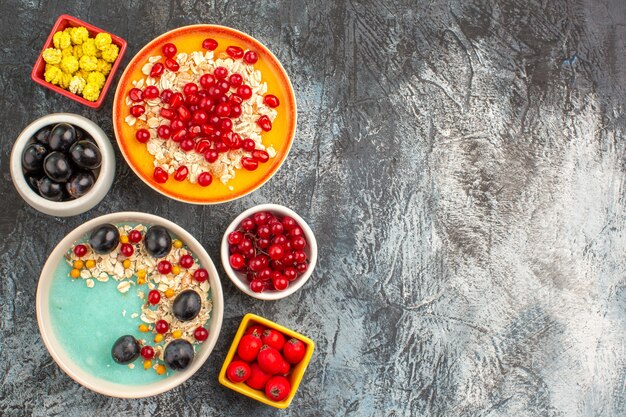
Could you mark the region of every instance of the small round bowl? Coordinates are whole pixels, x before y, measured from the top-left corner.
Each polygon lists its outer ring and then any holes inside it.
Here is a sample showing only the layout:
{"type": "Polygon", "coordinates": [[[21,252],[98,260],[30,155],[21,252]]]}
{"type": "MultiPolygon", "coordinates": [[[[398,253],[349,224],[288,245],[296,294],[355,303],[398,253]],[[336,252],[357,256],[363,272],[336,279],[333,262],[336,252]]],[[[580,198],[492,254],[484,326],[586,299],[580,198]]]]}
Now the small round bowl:
{"type": "Polygon", "coordinates": [[[45,345],[55,361],[67,375],[80,384],[89,389],[108,396],[123,398],[139,398],[153,396],[170,390],[183,383],[199,370],[211,353],[219,337],[223,316],[223,298],[220,280],[213,262],[203,246],[188,232],[177,224],[158,216],[137,212],[119,212],[101,216],[82,224],[68,234],[54,249],[44,265],[38,284],[36,298],[36,310],[39,329],[45,345]],[[184,241],[191,251],[196,255],[203,266],[208,271],[213,307],[208,328],[209,336],[196,353],[193,363],[185,370],[174,374],[156,382],[140,385],[125,385],[98,378],[82,368],[70,357],[57,338],[49,311],[50,305],[49,296],[57,266],[60,262],[64,262],[64,255],[72,244],[98,225],[106,223],[123,223],[123,222],[160,225],[184,241]]]}
{"type": "Polygon", "coordinates": [[[77,215],[87,211],[99,203],[105,196],[109,190],[113,181],[115,170],[115,154],[109,139],[101,128],[90,120],[78,115],[69,113],[58,113],[47,115],[36,120],[30,124],[20,133],[13,146],[10,159],[10,168],[12,180],[19,194],[30,206],[43,213],[54,216],[65,217],[77,215]],[[32,136],[41,128],[63,122],[80,127],[94,139],[102,154],[102,163],[94,186],[87,194],[74,200],[59,202],[51,201],[42,197],[30,188],[23,173],[21,162],[23,151],[29,143],[32,136]]]}
{"type": "Polygon", "coordinates": [[[263,300],[276,300],[284,298],[294,293],[304,285],[310,277],[315,267],[317,259],[317,243],[313,232],[309,226],[299,215],[289,208],[275,204],[262,204],[253,207],[243,212],[229,225],[224,234],[221,245],[221,257],[224,270],[232,282],[243,292],[252,297],[263,300]],[[229,234],[238,228],[242,220],[260,211],[266,211],[278,216],[288,216],[293,218],[303,230],[307,245],[304,250],[306,254],[309,265],[305,273],[299,276],[292,282],[290,282],[288,288],[282,291],[273,290],[269,291],[267,290],[260,293],[253,292],[250,288],[246,275],[235,270],[230,266],[229,257],[229,246],[227,238],[229,234]]]}

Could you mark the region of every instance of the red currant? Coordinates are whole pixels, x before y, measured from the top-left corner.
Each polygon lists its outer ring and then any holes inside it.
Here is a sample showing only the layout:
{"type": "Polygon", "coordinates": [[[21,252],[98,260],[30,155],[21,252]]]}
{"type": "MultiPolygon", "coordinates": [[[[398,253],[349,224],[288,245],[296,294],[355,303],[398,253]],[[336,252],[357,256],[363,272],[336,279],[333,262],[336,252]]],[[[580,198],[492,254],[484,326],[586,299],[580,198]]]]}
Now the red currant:
{"type": "Polygon", "coordinates": [[[236,270],[240,270],[244,267],[245,263],[245,261],[242,255],[237,253],[230,255],[229,262],[231,267],[236,270]]]}
{"type": "Polygon", "coordinates": [[[149,360],[153,358],[155,354],[155,353],[154,349],[150,346],[147,345],[142,347],[140,353],[143,358],[147,360],[149,360]]]}
{"type": "Polygon", "coordinates": [[[133,229],[128,233],[129,242],[134,243],[139,243],[142,239],[142,235],[140,231],[135,229],[133,229]]]}
{"type": "Polygon", "coordinates": [[[244,236],[242,235],[244,234],[239,231],[234,231],[229,234],[227,239],[229,243],[229,244],[234,245],[239,244],[242,240],[244,236]]]}
{"type": "Polygon", "coordinates": [[[266,267],[258,272],[257,276],[260,280],[264,281],[268,281],[271,279],[272,271],[270,268],[266,267]]]}
{"type": "Polygon", "coordinates": [[[185,84],[183,88],[183,93],[186,95],[194,94],[197,93],[198,89],[198,87],[195,83],[191,82],[186,84],[185,84]]]}
{"type": "Polygon", "coordinates": [[[160,138],[164,139],[168,139],[171,135],[171,129],[169,126],[165,125],[162,125],[157,128],[157,134],[160,138]]]}
{"type": "Polygon", "coordinates": [[[302,263],[306,261],[307,257],[304,251],[300,250],[294,252],[294,262],[298,263],[302,263]]]}
{"type": "Polygon", "coordinates": [[[216,49],[218,45],[218,42],[215,40],[211,38],[206,38],[202,43],[202,48],[212,51],[216,49]]]}
{"type": "Polygon", "coordinates": [[[224,67],[216,67],[214,71],[214,74],[215,78],[220,79],[225,79],[228,74],[228,70],[224,67]]]}
{"type": "Polygon", "coordinates": [[[242,85],[237,88],[237,93],[241,98],[245,100],[250,98],[252,95],[252,90],[249,86],[245,85],[242,85]]]}
{"type": "Polygon", "coordinates": [[[237,73],[233,73],[229,78],[230,85],[234,87],[237,87],[241,85],[243,81],[243,76],[237,73]]]}
{"type": "Polygon", "coordinates": [[[157,265],[157,269],[159,273],[164,275],[169,274],[172,270],[172,265],[169,261],[165,260],[161,260],[157,265]]]}
{"type": "Polygon", "coordinates": [[[271,232],[269,226],[265,225],[261,225],[263,226],[259,226],[257,230],[257,235],[262,238],[270,238],[271,236],[271,232]]]}
{"type": "Polygon", "coordinates": [[[297,222],[292,218],[288,216],[284,216],[286,217],[283,217],[282,222],[283,225],[286,230],[290,230],[295,227],[297,226],[297,222]]]}
{"type": "Polygon", "coordinates": [[[291,267],[288,267],[283,270],[283,275],[290,281],[294,281],[297,277],[298,274],[295,268],[291,267]]]}
{"type": "Polygon", "coordinates": [[[161,93],[160,97],[162,102],[168,104],[169,104],[171,99],[173,95],[174,94],[172,90],[168,89],[164,89],[161,93]]]}
{"type": "Polygon", "coordinates": [[[73,251],[76,256],[80,258],[81,257],[85,256],[87,254],[88,250],[87,246],[82,244],[79,244],[74,247],[73,251]]]}
{"type": "Polygon", "coordinates": [[[271,242],[269,239],[265,238],[261,238],[257,239],[257,246],[261,249],[265,249],[269,247],[271,243],[271,242]]]}
{"type": "Polygon", "coordinates": [[[219,153],[215,150],[208,150],[205,154],[205,158],[207,161],[207,162],[211,163],[215,162],[218,158],[219,157],[219,153]]]}
{"type": "Polygon", "coordinates": [[[208,339],[209,334],[208,330],[203,327],[199,327],[194,330],[194,338],[198,341],[202,342],[208,339]]]}
{"type": "Polygon", "coordinates": [[[234,119],[235,119],[241,116],[242,112],[242,108],[241,107],[238,103],[232,102],[231,103],[231,108],[230,117],[234,119]]]}
{"type": "Polygon", "coordinates": [[[194,279],[198,282],[203,282],[207,280],[209,276],[207,270],[203,268],[200,268],[194,272],[194,279]]]}
{"type": "Polygon", "coordinates": [[[172,43],[167,43],[162,46],[163,55],[169,58],[171,58],[175,56],[177,52],[177,47],[172,43]]]}
{"type": "Polygon", "coordinates": [[[185,138],[187,139],[183,139],[180,143],[180,147],[183,151],[188,152],[192,151],[194,149],[195,145],[195,144],[194,140],[190,138],[185,138]]]}
{"type": "Polygon", "coordinates": [[[270,230],[273,236],[281,235],[283,233],[284,229],[283,225],[279,222],[277,221],[271,224],[270,225],[270,230]]]}
{"type": "Polygon", "coordinates": [[[296,268],[297,272],[301,274],[307,271],[308,265],[306,262],[304,262],[296,264],[296,268]]]}
{"type": "Polygon", "coordinates": [[[148,302],[153,305],[155,305],[159,303],[161,296],[159,291],[157,290],[151,290],[148,294],[148,302]]]}
{"type": "Polygon", "coordinates": [[[248,152],[254,151],[255,147],[256,146],[254,141],[251,139],[244,139],[243,142],[243,147],[244,151],[250,151],[248,152]]]}
{"type": "Polygon", "coordinates": [[[215,78],[213,75],[206,73],[201,76],[199,81],[201,86],[206,89],[215,84],[215,78]]]}
{"type": "Polygon", "coordinates": [[[253,279],[250,283],[250,289],[254,292],[259,293],[263,291],[265,286],[263,282],[259,279],[253,279]]]}
{"type": "Polygon", "coordinates": [[[289,281],[285,276],[281,274],[280,276],[273,279],[272,278],[272,282],[273,284],[275,289],[281,291],[286,289],[289,285],[289,281]]]}
{"type": "Polygon", "coordinates": [[[276,260],[281,259],[285,255],[283,247],[279,245],[273,245],[269,247],[268,253],[269,255],[272,260],[276,260]]]}
{"type": "Polygon", "coordinates": [[[164,320],[158,320],[155,324],[155,329],[157,332],[158,333],[162,334],[167,333],[167,332],[169,329],[169,324],[164,320]]]}
{"type": "Polygon", "coordinates": [[[223,117],[227,117],[230,115],[231,109],[229,104],[227,103],[222,103],[218,105],[217,104],[215,111],[218,116],[223,117]]]}
{"type": "Polygon", "coordinates": [[[134,248],[132,244],[128,243],[123,243],[120,247],[120,251],[123,256],[128,257],[132,256],[134,253],[134,248]]]}
{"type": "Polygon", "coordinates": [[[306,241],[304,237],[302,236],[297,236],[292,239],[291,242],[293,249],[298,250],[303,250],[306,245],[306,241]]]}
{"type": "Polygon", "coordinates": [[[241,227],[246,231],[252,231],[255,227],[255,222],[251,219],[253,218],[245,218],[241,223],[241,227]]]}

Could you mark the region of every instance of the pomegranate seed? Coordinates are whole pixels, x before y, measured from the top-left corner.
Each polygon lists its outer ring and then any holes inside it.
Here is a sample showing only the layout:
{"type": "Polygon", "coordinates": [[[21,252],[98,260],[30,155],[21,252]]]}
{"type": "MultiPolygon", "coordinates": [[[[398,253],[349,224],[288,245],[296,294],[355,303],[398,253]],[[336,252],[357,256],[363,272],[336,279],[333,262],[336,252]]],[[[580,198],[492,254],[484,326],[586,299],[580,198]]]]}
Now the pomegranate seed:
{"type": "Polygon", "coordinates": [[[256,52],[250,50],[246,52],[243,57],[244,61],[249,64],[255,64],[258,60],[258,56],[256,52]]]}
{"type": "Polygon", "coordinates": [[[243,100],[239,95],[235,94],[231,94],[229,98],[230,101],[234,103],[240,104],[244,101],[243,100]]]}
{"type": "Polygon", "coordinates": [[[231,149],[240,149],[242,146],[242,141],[240,135],[236,134],[233,134],[232,139],[231,149]]]}
{"type": "Polygon", "coordinates": [[[225,103],[220,103],[216,108],[216,114],[221,117],[228,117],[230,114],[231,109],[229,104],[225,103]]]}
{"type": "Polygon", "coordinates": [[[162,334],[167,333],[167,332],[169,329],[169,324],[164,320],[158,320],[155,325],[155,329],[157,332],[158,333],[162,334]]]}
{"type": "Polygon", "coordinates": [[[153,176],[154,180],[158,183],[163,183],[167,182],[168,178],[169,177],[167,172],[160,167],[156,167],[154,170],[153,176]]]}
{"type": "Polygon", "coordinates": [[[208,74],[204,74],[201,76],[199,81],[201,86],[206,89],[215,84],[215,78],[213,75],[206,73],[208,74]]]}
{"type": "Polygon", "coordinates": [[[222,118],[220,122],[220,129],[226,132],[230,132],[232,129],[232,120],[231,120],[228,118],[222,118]]]}
{"type": "Polygon", "coordinates": [[[165,61],[165,67],[169,70],[173,72],[177,72],[180,68],[180,65],[175,60],[171,58],[167,58],[165,61]]]}
{"type": "Polygon", "coordinates": [[[136,139],[141,143],[146,143],[150,138],[150,134],[148,130],[146,129],[139,129],[136,133],[136,139]]]}
{"type": "Polygon", "coordinates": [[[278,260],[283,258],[285,254],[284,251],[283,247],[279,245],[273,245],[269,247],[268,253],[269,255],[272,260],[278,260]]]}
{"type": "Polygon", "coordinates": [[[155,354],[154,349],[150,346],[146,346],[148,345],[141,347],[140,353],[143,358],[147,360],[149,360],[153,358],[155,354]]]}
{"type": "Polygon", "coordinates": [[[178,117],[184,122],[186,122],[190,120],[191,118],[191,113],[185,106],[181,106],[177,108],[178,117]]]}
{"type": "Polygon", "coordinates": [[[227,47],[226,52],[230,57],[234,59],[238,59],[242,58],[244,54],[243,49],[237,46],[231,46],[227,47]]]}
{"type": "Polygon", "coordinates": [[[172,109],[176,109],[181,106],[184,102],[184,96],[180,93],[175,93],[172,97],[170,101],[170,108],[172,109]]]}
{"type": "Polygon", "coordinates": [[[148,295],[148,301],[150,304],[155,305],[159,303],[161,296],[159,291],[157,290],[151,290],[148,295]]]}
{"type": "Polygon", "coordinates": [[[254,150],[252,153],[252,157],[259,161],[259,162],[264,163],[268,161],[269,160],[269,156],[267,152],[263,150],[254,150]]]}
{"type": "Polygon", "coordinates": [[[169,274],[172,270],[172,265],[169,261],[165,260],[161,260],[157,265],[157,269],[159,273],[164,275],[169,274]]]}
{"type": "Polygon", "coordinates": [[[171,129],[169,126],[165,125],[160,125],[157,130],[157,134],[160,138],[164,139],[168,139],[171,135],[171,129]]]}
{"type": "Polygon", "coordinates": [[[224,67],[219,66],[221,67],[215,67],[214,74],[215,78],[220,79],[225,79],[228,74],[228,70],[224,67]]]}
{"type": "Polygon", "coordinates": [[[187,178],[188,173],[188,169],[187,167],[183,165],[184,166],[180,166],[176,171],[174,175],[174,179],[177,181],[182,181],[187,178]]]}
{"type": "Polygon", "coordinates": [[[160,116],[164,118],[169,120],[173,120],[176,116],[176,114],[172,109],[162,108],[160,110],[160,116]]]}
{"type": "Polygon", "coordinates": [[[237,88],[237,93],[241,98],[245,100],[250,98],[252,95],[252,90],[249,86],[245,85],[242,85],[237,88]]]}
{"type": "Polygon", "coordinates": [[[237,73],[234,73],[230,75],[229,80],[230,85],[234,87],[237,87],[241,85],[243,81],[243,76],[237,73]]]}
{"type": "Polygon", "coordinates": [[[229,243],[234,245],[239,243],[241,242],[243,238],[243,234],[239,231],[234,231],[229,234],[227,239],[229,243]]]}
{"type": "Polygon", "coordinates": [[[279,106],[279,99],[274,95],[269,94],[264,97],[264,103],[269,107],[274,108],[279,106]]]}
{"type": "Polygon", "coordinates": [[[170,123],[170,128],[175,132],[184,128],[185,126],[184,122],[178,119],[174,120],[170,123]]]}
{"type": "Polygon", "coordinates": [[[256,170],[258,166],[258,161],[255,159],[248,157],[242,157],[241,162],[242,166],[247,170],[252,171],[256,170]]]}
{"type": "Polygon", "coordinates": [[[254,150],[256,145],[255,146],[255,142],[251,139],[246,139],[244,140],[243,141],[243,149],[250,152],[254,150]]]}
{"type": "Polygon", "coordinates": [[[265,285],[264,284],[261,280],[257,279],[253,279],[250,283],[250,288],[253,292],[260,293],[264,290],[265,285]]]}
{"type": "Polygon", "coordinates": [[[194,140],[190,138],[185,138],[187,139],[183,139],[180,143],[180,147],[183,151],[188,152],[192,151],[194,149],[195,145],[195,144],[194,140]]]}
{"type": "Polygon", "coordinates": [[[177,131],[171,136],[171,139],[175,142],[180,142],[186,138],[188,134],[187,130],[186,129],[182,129],[177,131]]]}
{"type": "MultiPolygon", "coordinates": [[[[209,115],[208,123],[215,127],[218,127],[221,122],[221,121],[220,117],[215,114],[214,114],[209,115]]],[[[214,133],[214,130],[213,132],[210,133],[214,133]]]]}
{"type": "Polygon", "coordinates": [[[283,270],[283,275],[290,281],[294,281],[297,277],[297,270],[292,267],[288,267],[283,270]]]}
{"type": "Polygon", "coordinates": [[[144,114],[145,112],[145,107],[142,105],[133,105],[135,106],[131,106],[130,111],[131,115],[137,118],[144,114]]]}
{"type": "Polygon", "coordinates": [[[237,103],[231,103],[231,108],[230,117],[234,119],[235,119],[241,116],[242,112],[241,106],[237,103]]]}
{"type": "Polygon", "coordinates": [[[204,154],[208,150],[210,146],[210,142],[207,140],[204,139],[197,141],[195,145],[195,151],[200,154],[204,154]]]}
{"type": "MultiPolygon", "coordinates": [[[[201,97],[199,102],[198,105],[200,109],[206,110],[210,110],[213,105],[212,101],[210,98],[206,97],[201,97]]],[[[200,92],[200,93],[204,92],[204,90],[200,92]]]]}
{"type": "Polygon", "coordinates": [[[192,118],[193,123],[197,125],[202,125],[207,123],[208,121],[208,116],[206,112],[202,111],[197,111],[193,113],[192,118]]]}
{"type": "Polygon", "coordinates": [[[180,257],[179,264],[182,268],[189,269],[194,264],[194,260],[192,256],[187,254],[186,254],[180,257]]]}
{"type": "Polygon", "coordinates": [[[142,235],[140,231],[138,230],[131,230],[128,235],[129,241],[129,242],[134,243],[139,243],[142,239],[142,235]]]}
{"type": "Polygon", "coordinates": [[[78,257],[82,257],[86,255],[88,251],[88,247],[82,244],[78,244],[80,245],[76,245],[73,250],[74,254],[78,257]]]}
{"type": "Polygon", "coordinates": [[[203,268],[200,268],[194,272],[194,279],[198,282],[203,282],[207,280],[209,276],[207,270],[203,268]]]}
{"type": "Polygon", "coordinates": [[[147,87],[146,87],[143,93],[143,97],[148,100],[154,99],[158,97],[159,97],[159,91],[157,87],[155,86],[149,86],[147,87]]]}
{"type": "Polygon", "coordinates": [[[212,177],[210,173],[206,172],[202,172],[202,173],[198,175],[197,180],[198,184],[203,187],[210,185],[212,181],[212,177]]]}
{"type": "Polygon", "coordinates": [[[198,87],[195,83],[191,82],[186,84],[185,84],[183,88],[183,93],[186,95],[194,94],[197,93],[198,89],[198,87]]]}
{"type": "Polygon", "coordinates": [[[273,279],[272,282],[274,286],[275,289],[281,291],[286,289],[289,285],[289,281],[285,276],[281,274],[281,276],[273,279]]]}
{"type": "Polygon", "coordinates": [[[164,89],[161,93],[160,97],[161,99],[164,103],[169,104],[172,97],[174,93],[169,89],[164,89]]]}
{"type": "Polygon", "coordinates": [[[205,158],[207,162],[211,163],[215,162],[218,158],[219,157],[219,153],[215,150],[208,150],[205,154],[205,158]]]}
{"type": "Polygon", "coordinates": [[[219,153],[223,153],[227,151],[228,151],[228,146],[223,142],[219,142],[215,144],[215,150],[219,153]]]}
{"type": "Polygon", "coordinates": [[[202,342],[208,339],[209,334],[208,330],[203,327],[199,327],[194,330],[194,338],[198,341],[202,342]]]}
{"type": "Polygon", "coordinates": [[[138,102],[143,100],[143,94],[141,90],[137,88],[133,88],[129,91],[129,93],[128,95],[132,102],[138,102]]]}
{"type": "Polygon", "coordinates": [[[261,116],[257,121],[257,123],[261,128],[262,130],[266,131],[266,132],[271,130],[272,128],[272,124],[268,116],[264,115],[265,116],[261,116]]]}
{"type": "Polygon", "coordinates": [[[245,263],[245,261],[242,255],[237,253],[236,254],[232,254],[229,258],[229,263],[232,268],[236,270],[240,270],[244,267],[245,263]]]}
{"type": "Polygon", "coordinates": [[[164,70],[164,65],[161,63],[155,63],[152,68],[150,72],[150,76],[154,78],[160,77],[163,74],[164,70]]]}
{"type": "Polygon", "coordinates": [[[202,43],[202,48],[212,51],[216,49],[218,45],[218,42],[215,40],[211,38],[206,38],[202,43]]]}
{"type": "Polygon", "coordinates": [[[221,80],[215,85],[218,87],[222,94],[223,94],[227,93],[230,89],[230,83],[226,80],[221,80]]]}
{"type": "Polygon", "coordinates": [[[120,247],[120,252],[121,252],[123,256],[128,257],[132,256],[134,252],[134,248],[132,244],[128,243],[123,243],[120,247]]]}
{"type": "Polygon", "coordinates": [[[169,58],[171,58],[175,56],[177,52],[177,50],[176,46],[172,43],[166,43],[162,48],[163,55],[169,58]]]}

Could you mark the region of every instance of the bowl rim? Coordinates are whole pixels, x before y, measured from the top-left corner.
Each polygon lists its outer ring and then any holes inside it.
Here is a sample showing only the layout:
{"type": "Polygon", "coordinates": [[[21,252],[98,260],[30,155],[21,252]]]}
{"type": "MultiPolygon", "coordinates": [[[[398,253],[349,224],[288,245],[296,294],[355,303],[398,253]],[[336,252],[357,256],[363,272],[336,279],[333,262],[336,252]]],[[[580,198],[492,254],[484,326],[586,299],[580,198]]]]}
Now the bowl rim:
{"type": "Polygon", "coordinates": [[[219,373],[218,380],[221,384],[243,395],[279,409],[286,409],[291,403],[296,394],[308,367],[315,349],[315,342],[311,339],[298,332],[258,315],[251,313],[247,313],[242,319],[237,331],[230,346],[219,373]],[[252,388],[248,389],[243,386],[244,383],[235,383],[229,380],[226,376],[226,372],[229,364],[233,361],[238,345],[246,330],[252,321],[280,332],[287,337],[295,338],[303,342],[308,347],[302,360],[296,366],[300,366],[299,374],[292,373],[291,390],[289,396],[281,401],[274,401],[257,392],[251,393],[250,390],[259,391],[252,388]]]}
{"type": "Polygon", "coordinates": [[[114,99],[112,107],[112,121],[114,133],[120,151],[124,159],[136,176],[140,178],[144,183],[157,192],[171,199],[189,204],[202,205],[214,205],[234,201],[247,195],[257,190],[269,181],[280,169],[286,160],[291,150],[296,133],[297,127],[297,103],[294,89],[288,74],[281,62],[265,44],[249,34],[227,26],[214,24],[193,24],[176,28],[166,32],[152,39],[145,45],[132,57],[119,78],[118,84],[114,95],[114,99]],[[251,188],[247,191],[236,196],[217,201],[200,201],[187,199],[180,196],[171,194],[161,189],[152,181],[140,174],[134,164],[129,161],[125,147],[122,145],[116,119],[119,105],[117,100],[122,100],[121,96],[118,96],[118,92],[121,88],[122,83],[131,67],[131,64],[135,59],[161,40],[170,36],[176,31],[191,30],[195,28],[201,28],[213,30],[219,30],[233,33],[238,36],[252,41],[258,44],[267,54],[273,58],[286,81],[289,93],[293,99],[293,128],[291,132],[288,146],[282,158],[274,170],[251,188]]]}
{"type": "Polygon", "coordinates": [[[61,14],[57,19],[51,29],[46,41],[45,41],[31,72],[31,79],[35,82],[57,93],[65,96],[84,105],[98,110],[102,105],[112,83],[113,79],[127,49],[127,42],[122,38],[82,20],[68,14],[61,14]],[[87,100],[82,97],[60,87],[47,82],[38,73],[39,69],[43,63],[43,51],[51,45],[53,36],[63,21],[68,21],[74,24],[87,28],[90,32],[101,33],[109,33],[113,42],[120,48],[118,56],[112,66],[110,73],[106,77],[105,83],[97,100],[94,102],[87,100]]]}
{"type": "Polygon", "coordinates": [[[23,129],[14,142],[10,157],[10,170],[13,183],[20,196],[32,207],[46,214],[64,217],[76,215],[89,210],[99,203],[108,192],[112,184],[115,172],[115,152],[105,132],[94,122],[82,116],[71,113],[52,113],[36,119],[23,129]],[[27,182],[22,170],[21,161],[22,154],[32,136],[43,127],[59,123],[69,123],[77,126],[86,131],[94,139],[102,154],[102,162],[98,176],[94,185],[85,195],[73,200],[58,202],[48,200],[40,196],[31,189],[27,182]]]}
{"type": "Polygon", "coordinates": [[[318,253],[317,242],[314,234],[312,230],[305,220],[294,211],[284,206],[277,204],[267,203],[254,206],[244,211],[235,218],[229,225],[223,234],[220,251],[222,264],[227,276],[241,291],[254,298],[267,301],[279,300],[288,296],[294,293],[302,287],[308,280],[312,274],[317,262],[318,253]],[[243,274],[237,272],[230,266],[229,259],[229,245],[227,239],[228,235],[237,228],[243,219],[259,211],[267,211],[277,213],[283,216],[287,215],[294,218],[303,231],[307,241],[307,246],[309,253],[309,265],[306,272],[290,283],[288,288],[282,291],[266,291],[259,293],[251,291],[243,274]]]}
{"type": "Polygon", "coordinates": [[[50,253],[43,268],[37,285],[36,302],[36,313],[39,330],[46,348],[59,367],[72,379],[88,389],[104,395],[120,398],[140,398],[152,396],[168,391],[183,383],[197,372],[212,353],[218,339],[222,323],[224,302],[220,279],[212,259],[202,245],[185,229],[169,220],[153,214],[126,211],[107,214],[90,220],[78,226],[65,236],[50,253]],[[200,345],[202,349],[196,355],[191,366],[183,372],[176,372],[164,379],[149,384],[129,386],[104,380],[94,376],[83,370],[69,359],[54,334],[47,308],[47,296],[55,268],[69,246],[95,226],[104,223],[117,223],[135,221],[164,226],[171,232],[181,238],[198,258],[208,271],[213,307],[208,339],[200,345]]]}

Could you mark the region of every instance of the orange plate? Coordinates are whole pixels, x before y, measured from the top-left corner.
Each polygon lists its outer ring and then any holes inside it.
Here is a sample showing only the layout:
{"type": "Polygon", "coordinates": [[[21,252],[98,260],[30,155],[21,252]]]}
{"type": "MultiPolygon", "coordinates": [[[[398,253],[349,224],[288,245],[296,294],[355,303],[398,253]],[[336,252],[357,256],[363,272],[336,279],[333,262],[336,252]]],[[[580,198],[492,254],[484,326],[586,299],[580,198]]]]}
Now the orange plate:
{"type": "Polygon", "coordinates": [[[276,57],[261,43],[248,35],[233,29],[217,25],[192,25],[175,29],[160,36],[149,43],[134,56],[122,75],[116,91],[113,107],[113,125],[118,144],[124,157],[132,169],[144,182],[157,191],[169,197],[180,201],[197,204],[212,204],[230,201],[243,196],[257,189],[272,177],[282,164],[288,154],[294,137],[296,124],[296,104],[292,85],[284,69],[276,57]],[[272,145],[276,151],[276,156],[265,163],[261,163],[256,171],[237,170],[235,178],[224,185],[216,178],[207,188],[186,181],[178,182],[171,178],[164,184],[156,183],[153,179],[153,156],[148,153],[146,146],[135,139],[136,128],[127,125],[124,120],[130,111],[124,100],[133,86],[131,82],[145,77],[140,70],[150,56],[162,55],[161,49],[163,45],[170,42],[175,44],[180,52],[204,51],[200,45],[205,38],[212,38],[218,41],[219,45],[215,52],[223,52],[230,44],[257,51],[259,59],[254,68],[261,70],[263,80],[268,85],[268,94],[274,94],[279,98],[280,104],[277,108],[278,114],[271,131],[262,134],[264,146],[272,145]]]}

